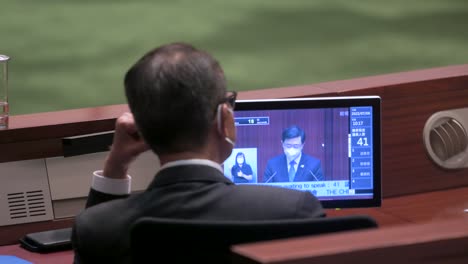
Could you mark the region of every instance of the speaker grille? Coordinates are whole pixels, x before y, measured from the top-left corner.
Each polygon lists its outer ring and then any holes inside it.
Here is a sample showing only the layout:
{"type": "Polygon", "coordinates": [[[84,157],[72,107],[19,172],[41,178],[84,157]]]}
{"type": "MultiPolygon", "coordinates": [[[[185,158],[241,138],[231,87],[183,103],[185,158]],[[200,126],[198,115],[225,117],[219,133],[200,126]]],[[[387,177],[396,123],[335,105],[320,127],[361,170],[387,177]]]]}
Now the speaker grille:
{"type": "Polygon", "coordinates": [[[463,126],[455,119],[451,118],[446,121],[438,126],[431,129],[430,136],[430,143],[432,148],[434,152],[440,160],[445,161],[450,158],[462,152],[467,148],[468,142],[468,138],[467,133],[463,126]]]}
{"type": "Polygon", "coordinates": [[[32,191],[15,193],[11,193],[7,194],[8,205],[9,209],[10,219],[14,219],[38,216],[46,215],[44,195],[42,190],[38,190],[36,191],[32,191]]]}

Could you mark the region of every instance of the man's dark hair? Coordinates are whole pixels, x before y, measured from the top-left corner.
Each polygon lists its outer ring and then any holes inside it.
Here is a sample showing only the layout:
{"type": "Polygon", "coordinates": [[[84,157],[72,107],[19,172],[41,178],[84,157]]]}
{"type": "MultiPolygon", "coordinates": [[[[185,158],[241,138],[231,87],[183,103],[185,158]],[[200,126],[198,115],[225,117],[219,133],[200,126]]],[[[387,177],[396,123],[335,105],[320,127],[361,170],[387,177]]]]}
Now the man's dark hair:
{"type": "Polygon", "coordinates": [[[226,93],[226,83],[223,71],[218,62],[209,54],[185,43],[173,43],[156,48],[149,52],[134,64],[126,73],[124,83],[127,100],[138,127],[145,140],[156,153],[175,153],[190,150],[197,150],[206,142],[209,130],[214,120],[217,105],[224,97],[226,93]]]}
{"type": "Polygon", "coordinates": [[[301,141],[302,145],[304,143],[306,138],[304,130],[302,130],[299,126],[295,125],[293,125],[283,130],[282,136],[282,140],[283,142],[287,139],[295,138],[300,136],[301,137],[301,141]]]}

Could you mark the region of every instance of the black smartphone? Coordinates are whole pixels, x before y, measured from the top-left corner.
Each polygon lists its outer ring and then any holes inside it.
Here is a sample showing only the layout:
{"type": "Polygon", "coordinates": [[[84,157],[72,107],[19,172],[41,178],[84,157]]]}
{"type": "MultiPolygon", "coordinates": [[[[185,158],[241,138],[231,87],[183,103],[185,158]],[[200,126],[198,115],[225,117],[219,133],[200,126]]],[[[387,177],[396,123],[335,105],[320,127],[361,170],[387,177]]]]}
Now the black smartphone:
{"type": "Polygon", "coordinates": [[[72,248],[71,240],[71,236],[72,228],[61,228],[63,229],[58,229],[39,232],[31,233],[26,235],[20,239],[20,245],[24,248],[30,251],[35,252],[43,253],[59,251],[64,250],[68,250],[72,248]]]}

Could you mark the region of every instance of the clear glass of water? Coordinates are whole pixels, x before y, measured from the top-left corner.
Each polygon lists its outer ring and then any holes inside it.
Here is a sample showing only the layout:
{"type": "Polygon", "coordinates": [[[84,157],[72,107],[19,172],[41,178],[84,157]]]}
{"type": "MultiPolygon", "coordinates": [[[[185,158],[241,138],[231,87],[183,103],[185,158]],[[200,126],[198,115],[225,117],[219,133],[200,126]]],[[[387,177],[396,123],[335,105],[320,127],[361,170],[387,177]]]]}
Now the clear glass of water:
{"type": "Polygon", "coordinates": [[[0,54],[0,129],[7,129],[8,127],[9,112],[8,99],[8,62],[10,58],[8,56],[0,54]]]}

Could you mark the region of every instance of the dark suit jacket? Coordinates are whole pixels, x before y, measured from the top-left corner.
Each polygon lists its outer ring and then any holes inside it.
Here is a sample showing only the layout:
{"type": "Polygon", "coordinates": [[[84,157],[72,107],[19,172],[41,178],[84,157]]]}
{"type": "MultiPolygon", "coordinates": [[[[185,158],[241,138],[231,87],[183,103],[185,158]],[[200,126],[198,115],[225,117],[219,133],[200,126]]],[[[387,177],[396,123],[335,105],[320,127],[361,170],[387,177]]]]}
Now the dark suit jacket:
{"type": "MultiPolygon", "coordinates": [[[[295,177],[294,182],[316,181],[320,181],[324,180],[324,178],[320,160],[308,155],[302,153],[300,161],[298,165],[295,177]]],[[[289,182],[287,159],[285,154],[281,154],[281,155],[274,157],[268,161],[264,174],[263,181],[266,182],[289,182]]]]}
{"type": "Polygon", "coordinates": [[[129,243],[130,227],[136,219],[145,216],[164,217],[182,219],[231,220],[254,220],[323,217],[325,214],[318,200],[308,192],[304,192],[282,188],[268,186],[236,185],[215,168],[201,165],[187,165],[167,168],[160,171],[149,186],[146,191],[129,197],[125,199],[118,199],[102,203],[99,202],[119,197],[111,196],[91,190],[88,200],[89,207],[76,217],[73,229],[72,240],[75,252],[75,262],[83,264],[88,263],[129,263],[129,243]]]}

